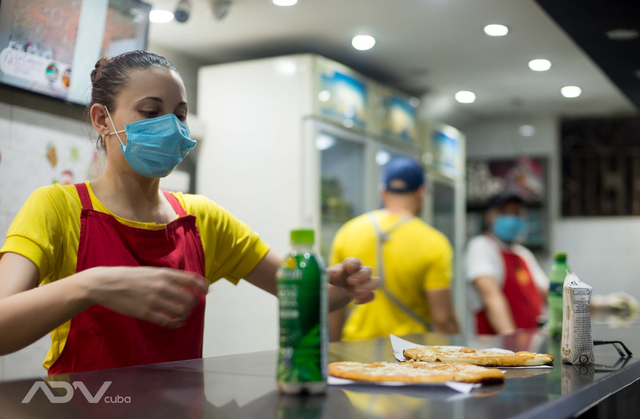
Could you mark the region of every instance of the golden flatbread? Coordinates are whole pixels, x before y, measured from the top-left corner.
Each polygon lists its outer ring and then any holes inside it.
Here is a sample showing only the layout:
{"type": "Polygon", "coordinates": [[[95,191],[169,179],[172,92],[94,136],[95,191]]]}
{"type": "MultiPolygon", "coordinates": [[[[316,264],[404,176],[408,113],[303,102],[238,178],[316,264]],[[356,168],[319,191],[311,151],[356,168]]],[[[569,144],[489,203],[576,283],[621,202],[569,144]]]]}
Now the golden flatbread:
{"type": "Polygon", "coordinates": [[[508,353],[483,350],[477,350],[470,348],[463,348],[459,349],[453,348],[433,346],[418,346],[418,347],[406,350],[403,353],[406,358],[417,361],[430,362],[455,363],[462,362],[481,366],[500,367],[529,366],[534,366],[549,365],[553,363],[553,356],[546,354],[541,354],[524,351],[513,353],[508,353]]]}
{"type": "Polygon", "coordinates": [[[411,362],[397,363],[377,362],[369,364],[353,362],[335,362],[328,365],[329,375],[340,378],[360,381],[375,382],[436,383],[451,381],[469,383],[495,383],[504,381],[504,375],[500,370],[480,367],[466,363],[426,363],[409,361],[411,362]]]}

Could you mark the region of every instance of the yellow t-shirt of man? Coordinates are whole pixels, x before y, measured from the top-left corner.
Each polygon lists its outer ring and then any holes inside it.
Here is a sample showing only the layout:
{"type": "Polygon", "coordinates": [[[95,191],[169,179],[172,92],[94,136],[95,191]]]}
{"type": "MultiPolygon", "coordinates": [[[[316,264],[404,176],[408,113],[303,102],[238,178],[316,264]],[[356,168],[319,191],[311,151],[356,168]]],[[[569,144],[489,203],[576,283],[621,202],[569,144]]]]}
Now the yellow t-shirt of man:
{"type": "MultiPolygon", "coordinates": [[[[72,186],[51,185],[37,189],[28,199],[9,228],[4,246],[0,250],[0,257],[7,252],[17,253],[31,260],[39,269],[39,285],[44,285],[75,274],[79,246],[81,203],[76,188],[72,186]]],[[[222,207],[201,195],[173,193],[186,212],[195,216],[205,255],[205,275],[209,285],[224,277],[234,284],[251,272],[268,251],[269,247],[248,226],[237,219],[222,207]]],[[[50,332],[52,343],[43,365],[47,370],[62,352],[71,326],[69,321],[50,332]]],[[[89,192],[94,210],[114,216],[122,224],[141,229],[162,229],[164,224],[144,223],[127,220],[112,213],[98,200],[87,182],[89,192]]]]}
{"type": "MultiPolygon", "coordinates": [[[[390,237],[384,246],[385,285],[391,293],[414,312],[429,322],[431,318],[426,291],[448,289],[451,283],[453,250],[448,240],[442,233],[415,217],[391,232],[390,237]]],[[[343,329],[342,340],[354,340],[385,336],[427,332],[424,325],[409,316],[386,297],[382,290],[375,290],[375,298],[371,303],[352,306],[343,329]]],[[[369,215],[364,214],[346,223],[339,231],[334,239],[330,261],[332,265],[338,263],[348,257],[358,257],[364,265],[372,267],[374,276],[379,276],[377,269],[377,237],[369,215]]],[[[383,231],[388,231],[403,216],[382,210],[373,212],[383,231]]]]}

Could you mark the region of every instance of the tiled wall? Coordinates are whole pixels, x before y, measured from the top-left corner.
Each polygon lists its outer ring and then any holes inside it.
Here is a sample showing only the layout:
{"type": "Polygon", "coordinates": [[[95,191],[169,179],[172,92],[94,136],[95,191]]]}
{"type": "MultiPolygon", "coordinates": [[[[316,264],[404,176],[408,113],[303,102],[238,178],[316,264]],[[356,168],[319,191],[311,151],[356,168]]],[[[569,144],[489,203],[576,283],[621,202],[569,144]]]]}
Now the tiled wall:
{"type": "MultiPolygon", "coordinates": [[[[89,134],[92,130],[89,124],[77,119],[71,119],[0,102],[0,245],[4,243],[7,231],[13,219],[30,194],[39,187],[52,184],[54,180],[62,181],[81,182],[87,180],[91,167],[96,175],[101,169],[93,164],[95,149],[89,134]],[[72,178],[62,173],[68,170],[73,174],[72,178]],[[52,149],[55,149],[56,159],[51,158],[53,154],[52,149]]],[[[8,356],[0,357],[0,380],[6,380],[47,374],[41,365],[50,343],[48,335],[29,347],[8,356]]]]}

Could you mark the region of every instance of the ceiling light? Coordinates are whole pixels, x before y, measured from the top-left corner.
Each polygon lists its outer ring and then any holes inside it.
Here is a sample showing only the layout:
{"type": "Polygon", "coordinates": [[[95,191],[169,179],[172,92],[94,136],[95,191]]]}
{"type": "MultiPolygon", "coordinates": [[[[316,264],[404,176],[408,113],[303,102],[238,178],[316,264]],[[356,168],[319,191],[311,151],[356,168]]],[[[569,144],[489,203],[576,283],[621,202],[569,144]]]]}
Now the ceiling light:
{"type": "Polygon", "coordinates": [[[543,59],[535,59],[531,61],[530,61],[528,65],[531,70],[536,71],[546,71],[550,69],[552,64],[549,60],[543,59]]]}
{"type": "Polygon", "coordinates": [[[561,88],[561,94],[566,98],[575,98],[580,96],[582,92],[581,88],[577,86],[566,86],[561,88]]]}
{"type": "Polygon", "coordinates": [[[326,90],[324,90],[319,93],[318,98],[321,102],[326,102],[330,100],[331,99],[331,95],[330,91],[326,90]]]}
{"type": "Polygon", "coordinates": [[[374,37],[367,35],[356,35],[352,40],[352,45],[355,49],[363,51],[372,49],[376,42],[374,37]]]}
{"type": "Polygon", "coordinates": [[[607,37],[611,40],[620,41],[633,40],[639,38],[640,34],[637,30],[633,29],[615,29],[606,32],[607,37]]]}
{"type": "Polygon", "coordinates": [[[419,98],[415,97],[413,97],[409,99],[409,104],[414,107],[418,107],[419,106],[421,102],[419,98]]]}
{"type": "Polygon", "coordinates": [[[484,27],[484,31],[488,36],[497,37],[504,36],[508,34],[509,30],[506,26],[498,24],[491,24],[484,27]]]}
{"type": "Polygon", "coordinates": [[[535,133],[535,127],[531,125],[523,125],[519,127],[519,132],[521,136],[530,137],[534,135],[535,133]]]}
{"type": "Polygon", "coordinates": [[[468,104],[466,103],[471,103],[475,102],[476,98],[476,94],[470,91],[460,91],[455,94],[455,98],[457,102],[468,104]]]}
{"type": "Polygon", "coordinates": [[[273,4],[277,5],[278,6],[292,6],[296,4],[298,0],[273,0],[273,4]]]}
{"type": "Polygon", "coordinates": [[[165,23],[169,22],[174,19],[174,15],[172,12],[165,10],[152,10],[149,15],[149,20],[154,23],[165,23]]]}

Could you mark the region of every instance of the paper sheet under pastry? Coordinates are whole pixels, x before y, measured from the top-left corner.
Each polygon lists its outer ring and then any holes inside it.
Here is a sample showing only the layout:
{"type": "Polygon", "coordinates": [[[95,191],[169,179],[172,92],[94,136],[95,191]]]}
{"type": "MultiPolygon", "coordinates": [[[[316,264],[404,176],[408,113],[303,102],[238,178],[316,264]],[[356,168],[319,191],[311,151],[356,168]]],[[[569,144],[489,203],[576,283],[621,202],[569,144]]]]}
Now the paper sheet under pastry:
{"type": "MultiPolygon", "coordinates": [[[[411,342],[400,338],[394,335],[390,334],[390,338],[395,358],[402,363],[410,360],[403,355],[404,350],[415,348],[415,347],[424,345],[411,342]]],[[[554,367],[547,365],[541,366],[518,366],[516,367],[500,366],[499,369],[551,369],[554,367]]],[[[489,348],[485,350],[508,353],[514,354],[514,352],[509,350],[498,348],[489,348]]],[[[438,345],[438,346],[455,349],[461,349],[461,346],[446,346],[438,345]]]]}

